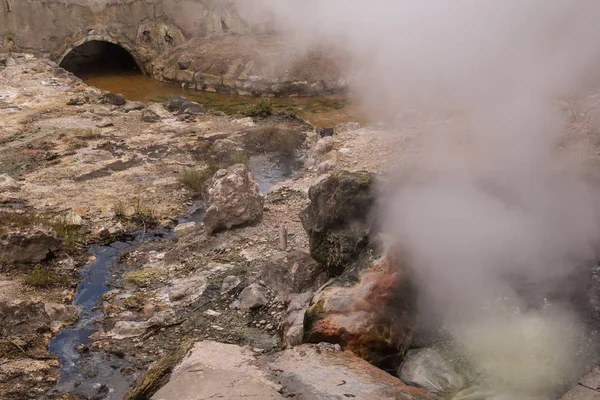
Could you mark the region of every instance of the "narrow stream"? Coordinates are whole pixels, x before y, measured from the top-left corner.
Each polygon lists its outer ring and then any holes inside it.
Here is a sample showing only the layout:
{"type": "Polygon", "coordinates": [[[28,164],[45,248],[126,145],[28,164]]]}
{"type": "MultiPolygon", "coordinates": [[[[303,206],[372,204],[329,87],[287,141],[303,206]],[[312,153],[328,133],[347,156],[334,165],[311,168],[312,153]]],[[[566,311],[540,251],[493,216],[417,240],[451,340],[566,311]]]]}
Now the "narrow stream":
{"type": "MultiPolygon", "coordinates": [[[[53,392],[81,395],[90,398],[113,400],[121,400],[134,383],[137,376],[121,374],[121,369],[128,365],[127,361],[117,355],[99,351],[92,351],[88,346],[94,341],[90,338],[98,329],[98,325],[104,315],[102,308],[102,295],[110,290],[109,283],[112,277],[111,271],[116,261],[119,251],[137,245],[143,241],[170,237],[171,231],[157,231],[144,237],[125,242],[117,242],[107,245],[95,245],[90,247],[90,253],[95,256],[95,260],[86,265],[81,272],[82,280],[78,286],[73,303],[79,310],[79,320],[75,325],[62,329],[50,342],[49,351],[58,356],[60,363],[60,379],[53,392]]],[[[296,158],[277,154],[265,154],[251,157],[248,163],[250,171],[257,180],[262,191],[266,192],[279,182],[289,178],[302,166],[296,158]]],[[[204,204],[200,201],[194,201],[188,209],[185,216],[179,219],[179,223],[192,222],[201,222],[204,215],[204,204]]]]}

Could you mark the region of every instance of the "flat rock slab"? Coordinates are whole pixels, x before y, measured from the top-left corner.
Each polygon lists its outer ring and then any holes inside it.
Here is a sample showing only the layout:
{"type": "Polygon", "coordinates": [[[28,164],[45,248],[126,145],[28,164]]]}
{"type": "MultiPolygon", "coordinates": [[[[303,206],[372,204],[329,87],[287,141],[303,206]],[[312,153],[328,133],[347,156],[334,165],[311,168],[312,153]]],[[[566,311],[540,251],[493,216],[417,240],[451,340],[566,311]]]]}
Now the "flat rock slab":
{"type": "Polygon", "coordinates": [[[272,355],[261,356],[247,348],[210,341],[203,341],[195,344],[188,356],[175,368],[169,382],[151,398],[155,400],[190,400],[216,398],[231,399],[289,399],[291,395],[296,400],[362,399],[367,400],[420,400],[435,399],[434,396],[421,389],[406,386],[401,380],[375,367],[350,353],[330,350],[327,345],[304,345],[272,355]]]}
{"type": "Polygon", "coordinates": [[[203,341],[195,344],[189,355],[175,369],[169,382],[151,398],[155,400],[188,400],[220,398],[225,399],[286,399],[283,395],[279,393],[279,386],[269,379],[268,375],[258,367],[252,364],[256,361],[253,351],[234,345],[220,343],[209,341],[203,341]]]}
{"type": "Polygon", "coordinates": [[[600,400],[600,366],[596,366],[591,373],[583,377],[576,386],[560,399],[562,400],[600,400]]]}

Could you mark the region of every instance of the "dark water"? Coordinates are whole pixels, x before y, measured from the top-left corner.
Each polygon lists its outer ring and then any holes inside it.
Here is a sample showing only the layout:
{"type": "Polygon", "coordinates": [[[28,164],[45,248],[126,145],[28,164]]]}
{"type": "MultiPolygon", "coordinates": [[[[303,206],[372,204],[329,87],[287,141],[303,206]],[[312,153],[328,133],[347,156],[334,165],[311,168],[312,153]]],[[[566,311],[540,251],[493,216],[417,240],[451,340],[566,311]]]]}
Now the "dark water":
{"type": "MultiPolygon", "coordinates": [[[[209,108],[219,110],[229,114],[243,112],[256,102],[256,98],[245,96],[203,92],[189,89],[184,89],[176,85],[157,81],[141,74],[123,72],[103,73],[96,72],[86,75],[77,75],[89,85],[105,90],[122,94],[130,101],[161,102],[174,95],[178,95],[186,97],[190,100],[204,104],[209,108]]],[[[293,112],[304,118],[316,126],[323,127],[332,127],[339,123],[358,122],[364,125],[367,121],[364,113],[356,100],[342,96],[323,96],[318,97],[273,98],[272,102],[276,111],[284,111],[293,112]]]]}
{"type": "Polygon", "coordinates": [[[134,243],[116,242],[106,246],[92,246],[89,251],[95,256],[95,260],[82,269],[82,280],[78,287],[73,304],[79,308],[79,320],[74,326],[63,329],[52,339],[49,345],[49,351],[58,355],[61,367],[61,375],[55,391],[79,394],[91,397],[101,394],[106,394],[108,399],[119,399],[123,397],[132,383],[128,378],[120,373],[120,369],[127,363],[115,356],[97,354],[93,352],[85,357],[80,354],[77,348],[81,346],[89,346],[92,342],[91,335],[96,332],[96,323],[103,315],[101,307],[103,294],[109,290],[110,269],[115,262],[119,250],[132,246],[134,243]],[[91,363],[98,365],[93,369],[95,377],[89,376],[89,370],[81,363],[91,363]]]}

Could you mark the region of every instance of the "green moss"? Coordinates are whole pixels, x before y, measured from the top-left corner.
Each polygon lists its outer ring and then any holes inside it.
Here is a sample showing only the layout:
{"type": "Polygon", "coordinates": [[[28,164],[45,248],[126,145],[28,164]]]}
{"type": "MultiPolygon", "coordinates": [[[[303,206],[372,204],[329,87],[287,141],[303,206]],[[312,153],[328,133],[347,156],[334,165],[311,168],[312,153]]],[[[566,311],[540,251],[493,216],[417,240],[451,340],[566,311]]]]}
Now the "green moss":
{"type": "Polygon", "coordinates": [[[162,269],[152,266],[148,266],[142,268],[138,270],[132,271],[125,275],[125,280],[130,283],[134,284],[139,287],[144,287],[148,286],[153,282],[157,280],[166,275],[166,271],[162,269]]]}
{"type": "Polygon", "coordinates": [[[372,183],[372,178],[370,173],[365,171],[360,171],[355,173],[356,178],[356,182],[361,186],[370,186],[372,183]]]}
{"type": "Polygon", "coordinates": [[[172,372],[176,365],[180,363],[193,344],[192,339],[187,339],[177,348],[151,366],[144,376],[138,380],[132,389],[125,396],[124,400],[146,400],[150,398],[163,386],[167,383],[172,372]]]}

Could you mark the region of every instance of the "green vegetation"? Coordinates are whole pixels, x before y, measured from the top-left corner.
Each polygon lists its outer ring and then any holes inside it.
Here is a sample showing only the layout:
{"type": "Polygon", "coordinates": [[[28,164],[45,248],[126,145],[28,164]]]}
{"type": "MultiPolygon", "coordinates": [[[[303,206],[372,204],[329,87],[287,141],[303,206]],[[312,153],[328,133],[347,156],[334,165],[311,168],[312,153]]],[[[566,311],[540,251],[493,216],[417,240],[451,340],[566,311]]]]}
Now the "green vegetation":
{"type": "Polygon", "coordinates": [[[142,199],[135,199],[132,205],[127,205],[121,201],[119,201],[113,204],[113,210],[117,219],[127,222],[131,222],[146,226],[153,226],[157,224],[157,217],[155,208],[147,204],[142,199]]]}
{"type": "Polygon", "coordinates": [[[66,276],[56,271],[45,266],[40,265],[36,265],[33,270],[24,277],[24,283],[29,286],[37,288],[46,288],[66,283],[68,280],[66,276]]]}
{"type": "Polygon", "coordinates": [[[248,162],[248,158],[246,156],[242,151],[237,151],[232,157],[232,165],[239,164],[245,164],[248,162]]]}
{"type": "Polygon", "coordinates": [[[270,99],[266,97],[261,97],[255,104],[246,110],[245,115],[252,117],[260,117],[265,118],[269,116],[273,113],[273,105],[270,99]]]}
{"type": "Polygon", "coordinates": [[[187,187],[197,194],[201,194],[204,183],[211,178],[214,173],[211,168],[207,168],[203,170],[188,169],[181,171],[179,178],[180,182],[187,187]]]}
{"type": "Polygon", "coordinates": [[[280,129],[276,124],[269,124],[253,130],[247,133],[244,139],[246,148],[258,153],[265,152],[281,152],[287,154],[292,154],[304,144],[305,137],[304,133],[280,129]]]}

